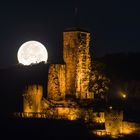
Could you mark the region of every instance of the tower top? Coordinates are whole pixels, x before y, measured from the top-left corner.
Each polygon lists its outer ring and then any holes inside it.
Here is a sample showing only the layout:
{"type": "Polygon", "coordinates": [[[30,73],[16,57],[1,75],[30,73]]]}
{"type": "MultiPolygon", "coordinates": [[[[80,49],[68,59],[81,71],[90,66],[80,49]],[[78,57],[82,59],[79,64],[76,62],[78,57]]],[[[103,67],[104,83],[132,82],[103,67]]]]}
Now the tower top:
{"type": "Polygon", "coordinates": [[[91,33],[87,30],[82,28],[75,27],[71,27],[73,28],[68,28],[63,31],[66,32],[78,32],[76,31],[82,32],[91,33]]]}

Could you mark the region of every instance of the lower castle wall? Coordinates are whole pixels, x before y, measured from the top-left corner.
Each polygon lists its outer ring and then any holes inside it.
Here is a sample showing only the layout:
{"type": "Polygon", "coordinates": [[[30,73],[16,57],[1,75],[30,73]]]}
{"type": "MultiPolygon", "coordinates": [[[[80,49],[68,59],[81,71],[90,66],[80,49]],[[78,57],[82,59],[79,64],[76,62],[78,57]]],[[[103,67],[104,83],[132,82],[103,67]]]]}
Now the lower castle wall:
{"type": "Polygon", "coordinates": [[[66,107],[62,108],[64,107],[60,107],[56,108],[59,118],[60,117],[65,118],[69,120],[75,120],[80,119],[81,115],[79,114],[81,114],[81,110],[78,108],[72,108],[66,107]]]}
{"type": "MultiPolygon", "coordinates": [[[[127,135],[130,134],[139,134],[140,132],[140,124],[132,122],[124,121],[123,120],[123,111],[114,110],[110,109],[109,111],[103,112],[94,112],[93,108],[81,108],[75,105],[76,106],[70,106],[69,103],[65,102],[60,104],[64,104],[61,106],[59,106],[51,107],[51,102],[45,99],[41,101],[42,95],[42,88],[43,87],[34,85],[32,86],[27,86],[29,87],[25,90],[24,97],[24,112],[23,117],[34,117],[41,118],[39,117],[46,118],[63,119],[72,120],[76,120],[80,119],[84,121],[86,123],[90,124],[91,127],[96,127],[96,124],[105,124],[105,128],[98,130],[94,130],[93,128],[93,133],[99,135],[103,135],[118,136],[121,134],[127,135]],[[35,114],[38,112],[40,112],[40,114],[35,114]],[[30,104],[33,102],[34,102],[34,104],[30,104]],[[41,113],[40,111],[41,109],[41,113]]],[[[55,101],[57,102],[55,103],[60,103],[60,102],[55,101]]]]}
{"type": "Polygon", "coordinates": [[[140,124],[138,123],[126,121],[123,121],[123,111],[111,110],[105,113],[105,125],[106,133],[113,136],[117,136],[121,134],[127,135],[134,134],[140,134],[140,124]]]}
{"type": "Polygon", "coordinates": [[[123,115],[123,111],[111,110],[106,112],[105,113],[105,126],[106,132],[108,135],[112,135],[113,136],[118,135],[122,133],[122,127],[123,115]]]}
{"type": "Polygon", "coordinates": [[[122,126],[122,133],[127,135],[128,134],[140,134],[140,124],[138,123],[133,122],[123,121],[122,126]]]}
{"type": "Polygon", "coordinates": [[[88,108],[90,109],[75,107],[58,107],[56,108],[58,115],[58,116],[62,116],[62,118],[65,118],[69,120],[76,120],[80,119],[86,122],[97,123],[103,123],[105,122],[104,113],[105,112],[94,112],[92,109],[88,108]]]}

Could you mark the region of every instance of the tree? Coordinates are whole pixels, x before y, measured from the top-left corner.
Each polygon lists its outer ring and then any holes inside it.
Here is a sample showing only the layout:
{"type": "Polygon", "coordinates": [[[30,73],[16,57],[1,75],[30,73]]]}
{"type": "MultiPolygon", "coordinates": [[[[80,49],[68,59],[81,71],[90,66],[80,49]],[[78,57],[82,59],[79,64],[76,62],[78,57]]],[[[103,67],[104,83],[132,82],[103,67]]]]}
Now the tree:
{"type": "Polygon", "coordinates": [[[94,60],[91,64],[91,72],[90,76],[89,91],[92,92],[93,92],[95,98],[101,99],[105,99],[108,91],[109,89],[109,87],[110,79],[106,76],[105,71],[105,65],[99,62],[95,61],[94,60]]]}

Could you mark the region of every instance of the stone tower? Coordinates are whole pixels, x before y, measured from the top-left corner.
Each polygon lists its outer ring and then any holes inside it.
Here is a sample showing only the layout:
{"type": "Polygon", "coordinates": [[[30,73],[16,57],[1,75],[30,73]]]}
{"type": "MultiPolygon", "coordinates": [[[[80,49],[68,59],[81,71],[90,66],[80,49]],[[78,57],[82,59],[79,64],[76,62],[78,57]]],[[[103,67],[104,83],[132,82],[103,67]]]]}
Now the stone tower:
{"type": "Polygon", "coordinates": [[[93,98],[92,94],[89,91],[89,78],[91,69],[91,61],[89,47],[90,49],[90,33],[86,31],[80,29],[74,28],[75,29],[66,30],[63,34],[64,52],[64,60],[66,64],[66,95],[75,97],[81,99],[88,99],[93,98]]]}
{"type": "Polygon", "coordinates": [[[23,95],[23,112],[28,113],[34,113],[41,112],[41,101],[43,93],[43,89],[42,85],[38,85],[34,84],[35,85],[28,85],[25,89],[23,95]]]}

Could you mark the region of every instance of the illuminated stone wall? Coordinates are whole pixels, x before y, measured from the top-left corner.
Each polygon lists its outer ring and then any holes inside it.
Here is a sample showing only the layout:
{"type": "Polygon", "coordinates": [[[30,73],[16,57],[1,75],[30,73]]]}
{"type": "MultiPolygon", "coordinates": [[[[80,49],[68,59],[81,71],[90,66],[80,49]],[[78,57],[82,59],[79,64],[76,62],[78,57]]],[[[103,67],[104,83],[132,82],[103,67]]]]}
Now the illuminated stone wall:
{"type": "Polygon", "coordinates": [[[64,32],[63,34],[64,52],[63,54],[64,60],[66,64],[66,95],[71,95],[75,96],[76,88],[75,89],[75,84],[76,78],[75,80],[76,74],[76,66],[77,50],[76,52],[78,44],[77,37],[77,32],[64,32]]]}
{"type": "Polygon", "coordinates": [[[28,112],[26,113],[35,112],[40,112],[41,110],[41,101],[43,93],[43,87],[40,85],[30,85],[26,87],[23,94],[23,112],[28,112]]]}
{"type": "Polygon", "coordinates": [[[95,123],[105,123],[105,113],[103,112],[93,112],[92,115],[92,122],[95,123]]]}
{"type": "Polygon", "coordinates": [[[128,135],[133,134],[140,134],[140,124],[138,123],[133,122],[123,121],[122,126],[122,133],[127,135],[130,134],[128,135]]]}
{"type": "Polygon", "coordinates": [[[48,81],[48,98],[54,100],[61,100],[65,99],[65,89],[66,91],[65,87],[66,89],[65,84],[65,65],[61,64],[52,64],[49,66],[48,81]]]}
{"type": "Polygon", "coordinates": [[[72,108],[66,107],[57,107],[56,109],[59,117],[61,118],[61,117],[65,119],[72,120],[76,120],[80,118],[81,118],[80,113],[81,112],[79,108],[76,108],[72,107],[74,108],[70,107],[72,108]]]}
{"type": "Polygon", "coordinates": [[[91,67],[91,62],[89,50],[90,36],[90,34],[88,33],[83,33],[83,32],[78,34],[78,42],[79,44],[77,50],[77,57],[76,74],[76,97],[82,99],[86,99],[91,98],[93,97],[91,93],[89,91],[89,82],[91,67]]]}
{"type": "Polygon", "coordinates": [[[91,64],[89,49],[90,37],[90,33],[86,32],[78,31],[67,31],[63,33],[64,39],[64,60],[66,64],[66,94],[69,95],[73,96],[77,98],[82,99],[93,98],[93,96],[89,91],[89,80],[91,64]]]}
{"type": "Polygon", "coordinates": [[[114,136],[116,136],[122,133],[122,127],[123,115],[123,111],[111,110],[106,112],[105,113],[105,126],[107,134],[114,136]]]}

